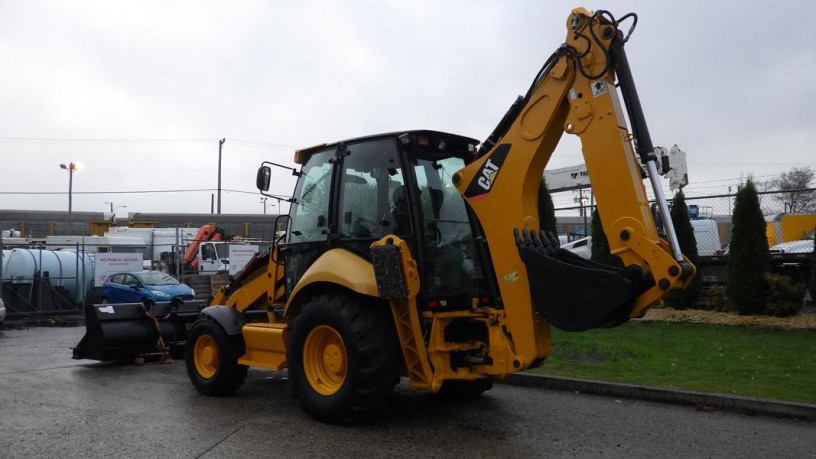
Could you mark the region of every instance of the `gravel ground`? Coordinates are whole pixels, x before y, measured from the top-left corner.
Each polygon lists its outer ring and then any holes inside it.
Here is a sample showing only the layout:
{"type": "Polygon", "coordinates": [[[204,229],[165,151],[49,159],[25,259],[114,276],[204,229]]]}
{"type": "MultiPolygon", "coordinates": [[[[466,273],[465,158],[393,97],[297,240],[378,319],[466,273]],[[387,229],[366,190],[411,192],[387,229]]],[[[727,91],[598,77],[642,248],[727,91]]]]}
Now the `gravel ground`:
{"type": "Polygon", "coordinates": [[[662,309],[650,309],[643,318],[635,320],[647,322],[681,322],[726,325],[758,326],[765,327],[789,329],[816,330],[816,314],[808,313],[801,313],[795,316],[781,318],[777,317],[748,315],[744,316],[730,313],[700,310],[677,310],[666,308],[662,309]]]}

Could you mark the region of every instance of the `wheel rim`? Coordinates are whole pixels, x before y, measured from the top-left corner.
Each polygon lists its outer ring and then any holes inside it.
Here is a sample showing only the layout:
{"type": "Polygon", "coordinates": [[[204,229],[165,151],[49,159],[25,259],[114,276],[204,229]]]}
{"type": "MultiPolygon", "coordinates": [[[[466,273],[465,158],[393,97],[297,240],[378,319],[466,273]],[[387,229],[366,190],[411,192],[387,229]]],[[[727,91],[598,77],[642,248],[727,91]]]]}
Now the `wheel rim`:
{"type": "Polygon", "coordinates": [[[208,335],[202,335],[196,340],[193,354],[196,370],[200,376],[206,379],[212,378],[216,373],[218,365],[218,346],[212,336],[208,335]]]}
{"type": "Polygon", "coordinates": [[[341,336],[333,327],[321,325],[312,330],[305,341],[303,353],[303,365],[306,378],[313,389],[322,395],[331,395],[339,391],[345,380],[347,369],[347,357],[345,347],[341,336]]]}

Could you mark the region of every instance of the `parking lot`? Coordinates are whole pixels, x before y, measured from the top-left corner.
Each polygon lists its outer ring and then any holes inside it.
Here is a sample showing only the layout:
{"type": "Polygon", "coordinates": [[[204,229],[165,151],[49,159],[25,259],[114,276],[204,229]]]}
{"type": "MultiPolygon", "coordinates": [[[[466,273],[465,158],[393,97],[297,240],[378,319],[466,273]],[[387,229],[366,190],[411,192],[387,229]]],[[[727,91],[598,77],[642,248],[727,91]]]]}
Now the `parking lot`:
{"type": "Polygon", "coordinates": [[[83,335],[84,327],[11,329],[0,331],[0,449],[2,457],[448,457],[608,457],[655,456],[810,457],[816,454],[816,424],[719,412],[585,395],[499,385],[478,401],[468,403],[447,401],[424,394],[413,394],[400,384],[386,417],[376,422],[352,427],[321,424],[305,415],[289,392],[285,374],[253,370],[243,388],[231,397],[216,398],[199,395],[190,385],[182,361],[171,364],[108,364],[70,359],[70,349],[83,335]]]}

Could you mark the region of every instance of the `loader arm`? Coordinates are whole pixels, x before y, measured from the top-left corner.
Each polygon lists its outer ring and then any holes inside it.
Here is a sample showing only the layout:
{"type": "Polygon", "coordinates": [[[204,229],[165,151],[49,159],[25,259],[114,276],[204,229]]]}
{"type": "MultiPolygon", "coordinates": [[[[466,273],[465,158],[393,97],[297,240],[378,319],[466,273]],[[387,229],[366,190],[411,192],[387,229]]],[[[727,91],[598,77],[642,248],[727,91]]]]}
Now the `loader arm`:
{"type": "MultiPolygon", "coordinates": [[[[582,8],[574,9],[567,22],[567,40],[547,61],[527,94],[516,102],[477,154],[477,159],[454,175],[454,182],[468,203],[482,228],[510,330],[519,354],[529,359],[535,354],[535,335],[524,332],[532,321],[542,316],[553,326],[572,331],[617,325],[642,314],[671,291],[686,286],[696,271],[679,250],[663,193],[657,181],[656,159],[622,47],[627,39],[617,28],[620,23],[604,10],[593,14],[582,8]],[[579,136],[602,223],[612,254],[619,256],[626,268],[619,270],[582,260],[559,248],[557,242],[541,236],[536,195],[546,166],[563,132],[579,136]],[[643,182],[641,164],[652,180],[671,244],[659,238],[643,182]],[[616,84],[616,76],[634,127],[628,130],[616,84]]],[[[633,14],[621,19],[636,19],[633,14]]]]}
{"type": "Polygon", "coordinates": [[[231,279],[230,283],[219,290],[211,301],[211,305],[220,305],[232,307],[238,312],[242,312],[252,307],[260,309],[266,308],[278,301],[284,296],[284,272],[283,265],[278,263],[278,246],[274,245],[270,250],[262,254],[255,254],[245,266],[231,279]]]}

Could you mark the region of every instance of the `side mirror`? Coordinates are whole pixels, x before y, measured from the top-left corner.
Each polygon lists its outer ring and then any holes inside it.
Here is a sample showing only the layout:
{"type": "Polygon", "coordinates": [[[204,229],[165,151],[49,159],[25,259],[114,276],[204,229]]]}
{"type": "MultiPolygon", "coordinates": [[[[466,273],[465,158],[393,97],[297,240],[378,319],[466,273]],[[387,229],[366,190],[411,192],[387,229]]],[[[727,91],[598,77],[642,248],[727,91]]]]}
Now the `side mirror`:
{"type": "Polygon", "coordinates": [[[256,178],[256,187],[261,191],[268,191],[270,185],[271,177],[271,168],[268,166],[261,166],[258,170],[256,178]]]}

